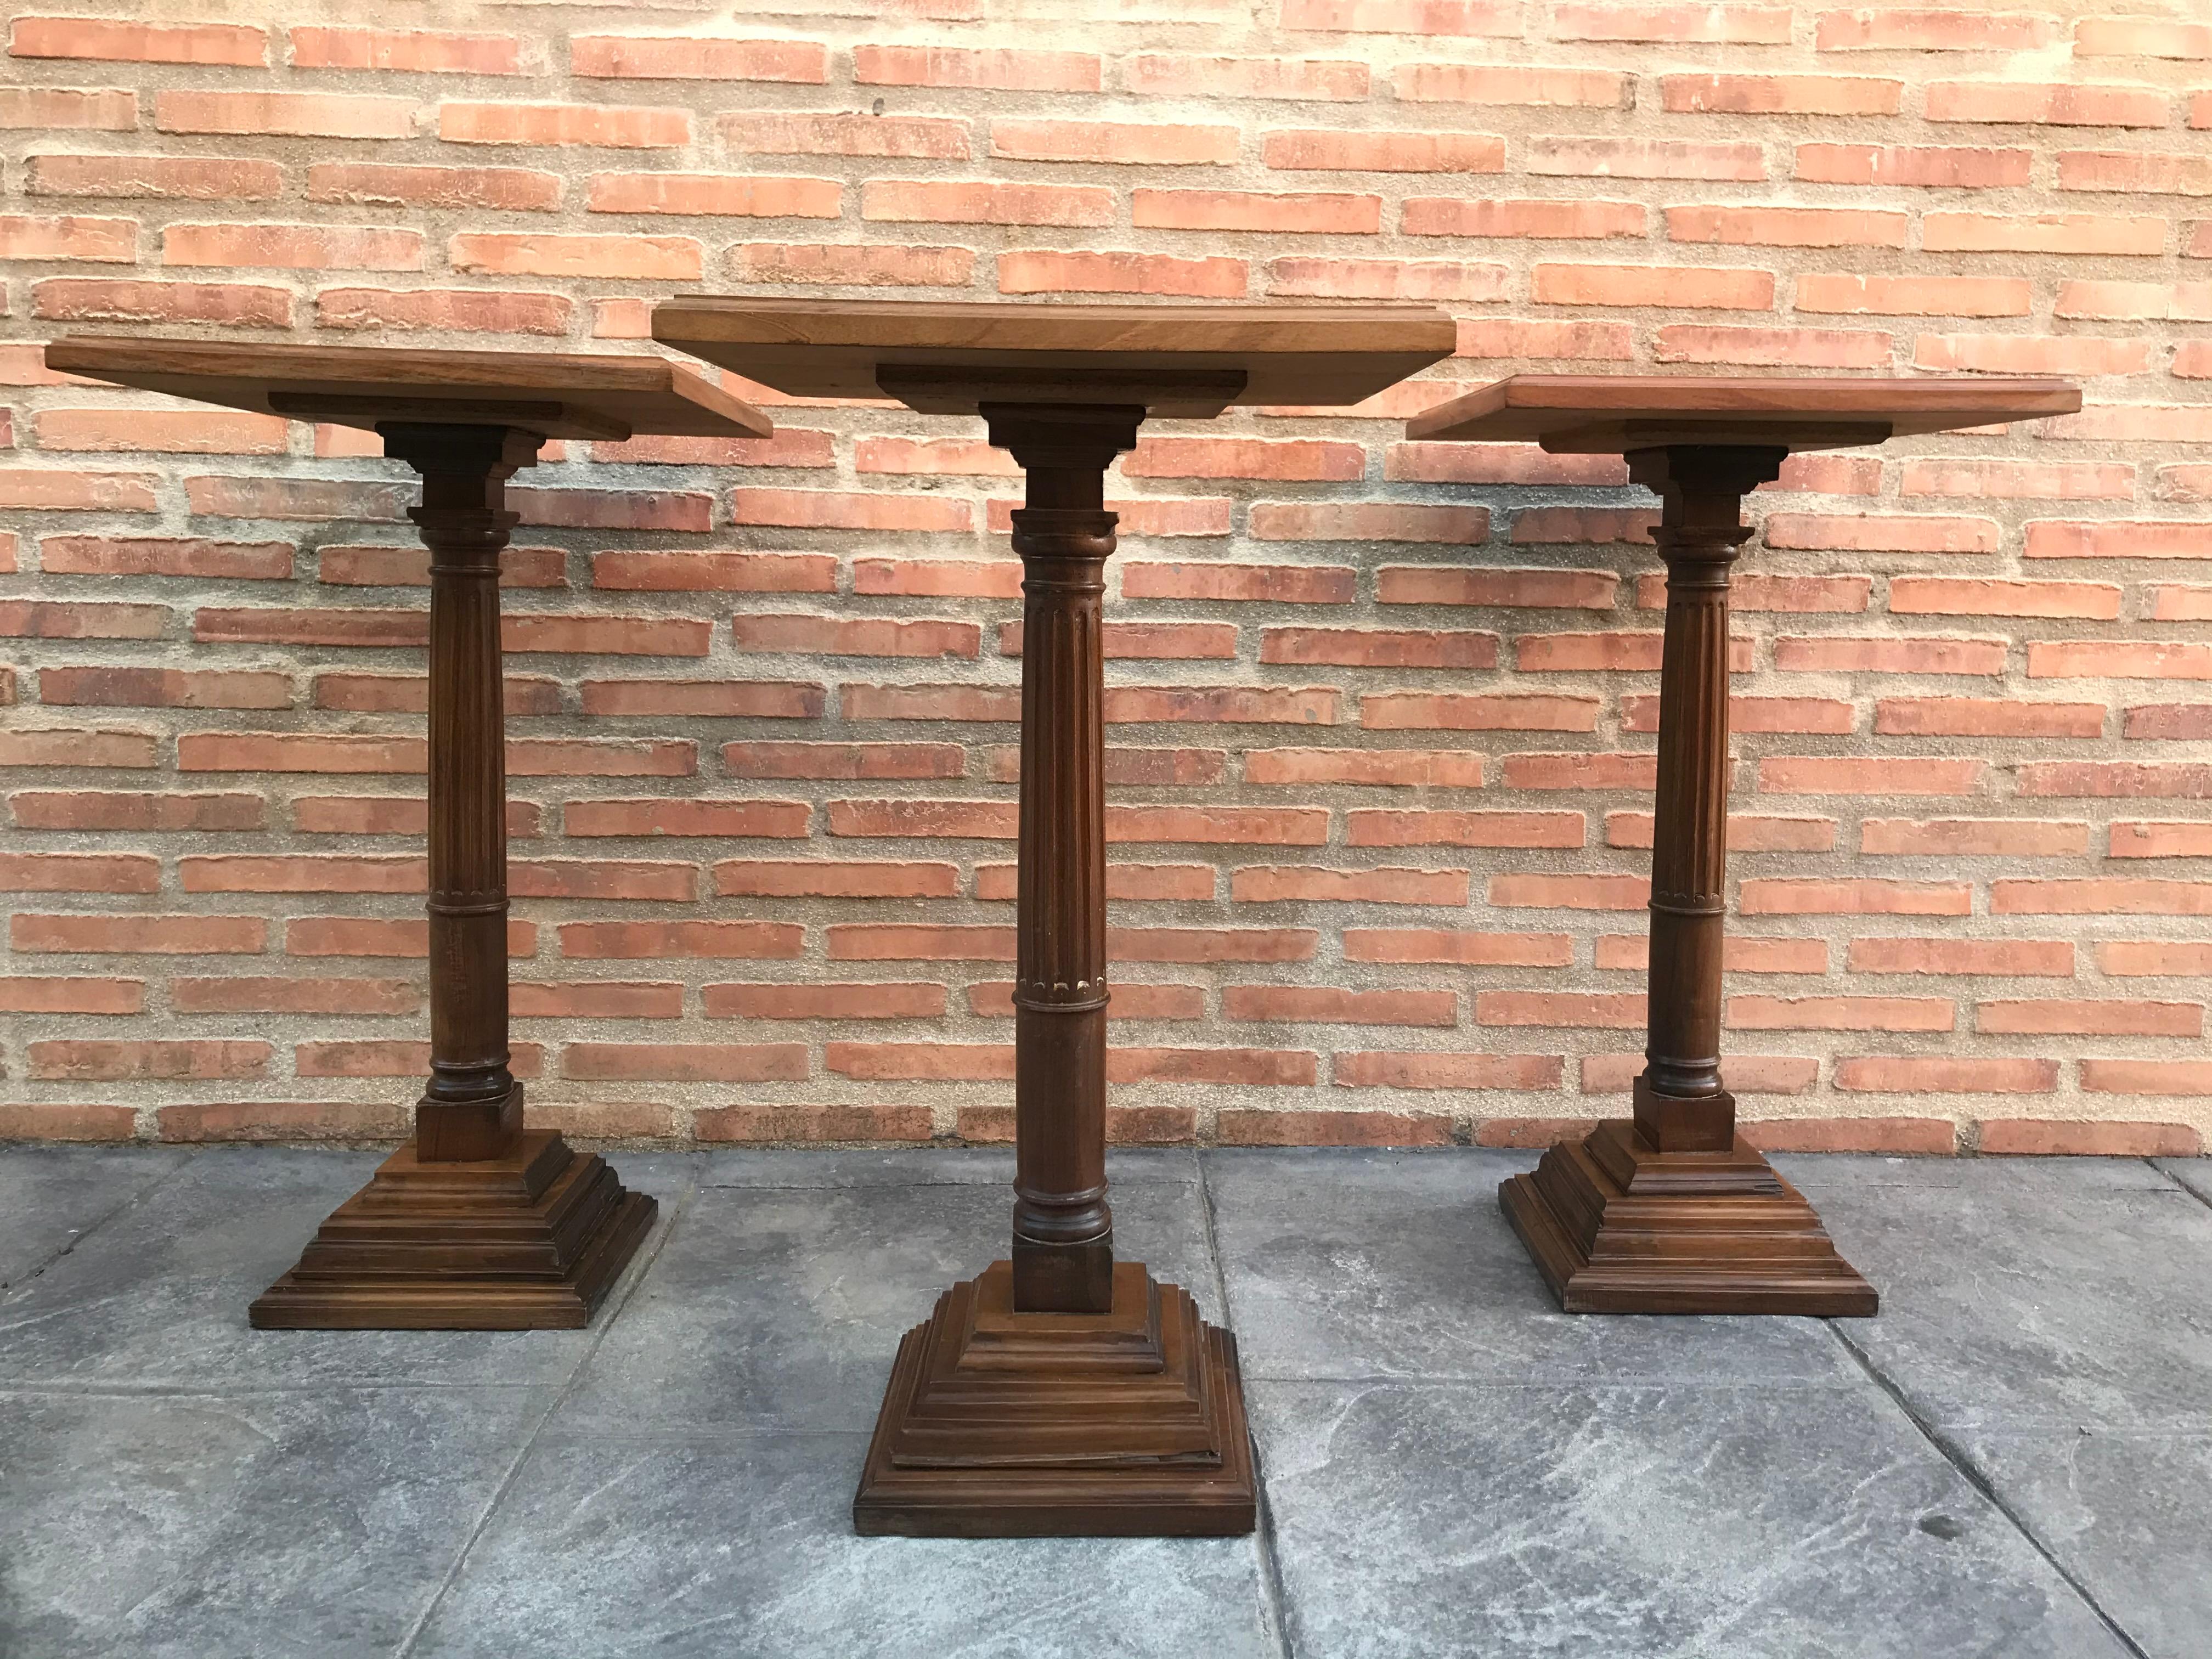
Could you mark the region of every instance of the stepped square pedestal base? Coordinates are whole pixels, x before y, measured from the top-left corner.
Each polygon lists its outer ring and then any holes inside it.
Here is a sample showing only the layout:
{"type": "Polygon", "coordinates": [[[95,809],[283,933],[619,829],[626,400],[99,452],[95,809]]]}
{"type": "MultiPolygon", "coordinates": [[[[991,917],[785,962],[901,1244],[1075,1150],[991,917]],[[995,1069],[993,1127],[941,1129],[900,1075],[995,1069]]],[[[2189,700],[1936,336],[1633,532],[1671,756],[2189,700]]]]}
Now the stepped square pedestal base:
{"type": "Polygon", "coordinates": [[[1111,1310],[1103,1313],[1015,1313],[1011,1262],[1003,1261],[941,1296],[930,1319],[902,1339],[854,1507],[858,1533],[949,1536],[1238,1535],[1255,1526],[1255,1474],[1234,1338],[1204,1322],[1182,1289],[1153,1280],[1140,1262],[1115,1263],[1111,1310]]]}
{"type": "Polygon", "coordinates": [[[581,1328],[649,1231],[658,1209],[653,1198],[624,1190],[611,1168],[596,1154],[578,1155],[553,1131],[525,1131],[506,1157],[468,1162],[422,1162],[412,1141],[386,1159],[370,1182],[328,1217],[297,1264],[250,1306],[251,1323],[258,1328],[581,1328]]]}
{"type": "Polygon", "coordinates": [[[1500,1205],[1565,1310],[1595,1313],[1778,1313],[1822,1316],[1872,1316],[1877,1310],[1877,1293],[1838,1254],[1809,1203],[1739,1135],[1726,1152],[1661,1152],[1639,1140],[1630,1121],[1603,1122],[1583,1141],[1553,1147],[1532,1174],[1511,1177],[1500,1188],[1500,1205]]]}

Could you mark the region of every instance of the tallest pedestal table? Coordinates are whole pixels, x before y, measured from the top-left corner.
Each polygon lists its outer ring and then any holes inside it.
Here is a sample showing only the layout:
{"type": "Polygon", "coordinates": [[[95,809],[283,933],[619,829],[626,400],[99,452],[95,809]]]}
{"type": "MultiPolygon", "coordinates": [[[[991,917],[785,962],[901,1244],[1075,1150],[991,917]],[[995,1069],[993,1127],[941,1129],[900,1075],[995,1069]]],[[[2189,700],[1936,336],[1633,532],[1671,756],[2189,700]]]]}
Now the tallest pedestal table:
{"type": "Polygon", "coordinates": [[[1249,1444],[1233,1339],[1201,1322],[1188,1293],[1115,1256],[1104,1163],[1106,947],[1101,594],[1117,520],[1103,507],[1103,474],[1148,416],[1211,419],[1233,404],[1346,406],[1451,354],[1455,325],[1443,313],[1419,307],[1121,307],[681,299],[655,307],[654,337],[794,396],[890,397],[922,413],[979,415],[1026,473],[1025,506],[1013,514],[1013,547],[1025,566],[1015,1005],[1017,1163],[1011,1256],[951,1289],[900,1347],[854,1506],[860,1532],[969,1535],[1231,1534],[1251,1530],[1255,1507],[1249,1444]]]}
{"type": "Polygon", "coordinates": [[[1522,375],[1499,382],[1425,413],[1408,424],[1409,439],[1537,442],[1549,453],[1624,454],[1632,479],[1660,495],[1663,511],[1652,535],[1667,565],[1650,909],[1647,1067],[1633,1085],[1632,1120],[1603,1122],[1583,1141],[1552,1149],[1534,1173],[1509,1179],[1499,1194],[1506,1214],[1563,1307],[1571,1312],[1874,1314],[1876,1292],[1837,1252],[1811,1207],[1736,1131],[1734,1098],[1722,1085],[1720,1051],[1729,771],[1728,640],[1730,568],[1753,532],[1740,521],[1744,496],[1778,475],[1792,451],[1878,445],[1897,435],[1936,433],[2074,412],[2081,394],[2062,381],[1997,379],[1832,380],[1522,375]]]}

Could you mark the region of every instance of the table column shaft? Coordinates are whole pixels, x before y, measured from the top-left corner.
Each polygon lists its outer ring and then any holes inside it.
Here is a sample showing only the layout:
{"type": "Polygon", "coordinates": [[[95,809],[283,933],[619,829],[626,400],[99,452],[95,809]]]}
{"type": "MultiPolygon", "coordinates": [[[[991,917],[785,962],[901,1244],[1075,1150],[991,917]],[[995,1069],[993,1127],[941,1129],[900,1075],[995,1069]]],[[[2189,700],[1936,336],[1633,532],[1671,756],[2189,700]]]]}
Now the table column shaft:
{"type": "Polygon", "coordinates": [[[512,1149],[521,1130],[521,1097],[509,1068],[503,693],[498,584],[501,556],[517,515],[504,510],[504,480],[536,452],[537,438],[493,427],[385,428],[388,453],[409,459],[423,478],[422,502],[410,511],[430,555],[428,744],[428,886],[431,1075],[417,1109],[418,1155],[427,1162],[472,1161],[500,1157],[512,1149]]]}
{"type": "Polygon", "coordinates": [[[1680,447],[1631,454],[1632,475],[1662,495],[1664,511],[1653,537],[1668,567],[1668,598],[1662,657],[1650,908],[1647,1066],[1633,1097],[1638,1135],[1659,1150],[1727,1152],[1735,1141],[1734,1103],[1719,1075],[1726,902],[1726,854],[1730,769],[1729,705],[1729,582],[1738,549],[1753,532],[1741,523],[1742,495],[1778,470],[1784,452],[1762,448],[1680,447]]]}

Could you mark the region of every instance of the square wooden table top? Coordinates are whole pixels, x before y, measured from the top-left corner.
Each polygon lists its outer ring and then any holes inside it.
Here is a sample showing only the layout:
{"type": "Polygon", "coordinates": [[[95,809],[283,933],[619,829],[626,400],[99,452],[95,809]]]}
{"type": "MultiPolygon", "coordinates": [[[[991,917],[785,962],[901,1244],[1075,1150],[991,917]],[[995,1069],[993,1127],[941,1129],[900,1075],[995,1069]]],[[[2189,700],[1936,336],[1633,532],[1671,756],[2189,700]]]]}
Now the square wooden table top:
{"type": "Polygon", "coordinates": [[[659,302],[653,313],[653,337],[794,397],[895,398],[923,412],[973,413],[981,402],[1142,404],[1153,414],[1212,416],[1231,404],[1348,406],[1452,354],[1456,327],[1443,312],[1424,306],[1075,305],[689,296],[659,302]]]}
{"type": "Polygon", "coordinates": [[[1996,377],[1915,378],[1521,375],[1498,381],[1425,412],[1407,423],[1409,440],[1534,441],[1553,453],[1619,453],[1630,448],[1698,443],[1779,447],[1795,450],[1880,443],[1893,436],[1932,433],[2073,413],[2081,407],[2079,388],[2060,380],[1996,377]]]}
{"type": "Polygon", "coordinates": [[[257,412],[373,429],[382,422],[511,426],[554,438],[623,440],[636,434],[765,437],[774,429],[768,416],[696,374],[658,356],[450,350],[78,336],[49,344],[45,361],[57,371],[257,412]]]}

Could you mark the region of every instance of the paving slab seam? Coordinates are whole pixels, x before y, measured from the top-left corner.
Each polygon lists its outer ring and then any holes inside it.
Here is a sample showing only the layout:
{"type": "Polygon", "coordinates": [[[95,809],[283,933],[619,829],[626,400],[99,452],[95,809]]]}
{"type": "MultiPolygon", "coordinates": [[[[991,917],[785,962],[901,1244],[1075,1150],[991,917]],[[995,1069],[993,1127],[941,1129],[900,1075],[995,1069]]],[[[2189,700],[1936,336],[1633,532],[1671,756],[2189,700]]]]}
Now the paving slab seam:
{"type": "Polygon", "coordinates": [[[2146,1159],[2145,1163],[2174,1187],[2209,1208],[2212,1208],[2212,1196],[2192,1187],[2179,1179],[2156,1160],[2146,1159]]]}
{"type": "MultiPolygon", "coordinates": [[[[1269,1500],[1267,1474],[1256,1443],[1253,1448],[1256,1508],[1255,1542],[1260,1562],[1263,1609],[1268,1634],[1273,1637],[1283,1659],[1296,1659],[1291,1639],[1287,1592],[1280,1573],[1275,1527],[1269,1500]]],[[[1208,1255],[1218,1306],[1225,1326],[1234,1334],[1235,1324],[1221,1253],[1214,1200],[1204,1158],[1194,1154],[1191,1161],[1195,1170],[1208,1255]]]]}
{"type": "Polygon", "coordinates": [[[467,1559],[511,1490],[555,1413],[574,1390],[592,1358],[653,1267],[702,1185],[695,1180],[669,1206],[665,1224],[657,1228],[609,1299],[588,1344],[535,1422],[529,1426],[519,1448],[459,1547],[444,1577],[394,1650],[393,1659],[406,1659],[414,1653],[426,1629],[465,1569],[467,1559]]]}
{"type": "Polygon", "coordinates": [[[2151,1659],[2146,1650],[2094,1595],[2087,1585],[2034,1531],[2005,1499],[1972,1458],[1916,1409],[1900,1389],[1851,1339],[1838,1321],[1828,1321],[1831,1332],[1875,1384],[1891,1400],[1923,1438],[1960,1474],[2051,1568],[2134,1659],[2151,1659]]]}
{"type": "Polygon", "coordinates": [[[100,1215],[60,1248],[0,1294],[0,1300],[11,1300],[31,1285],[51,1267],[73,1253],[78,1246],[110,1222],[136,1206],[175,1175],[194,1164],[204,1149],[194,1148],[167,1171],[156,1173],[152,1178],[100,1215]]]}

